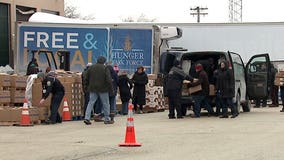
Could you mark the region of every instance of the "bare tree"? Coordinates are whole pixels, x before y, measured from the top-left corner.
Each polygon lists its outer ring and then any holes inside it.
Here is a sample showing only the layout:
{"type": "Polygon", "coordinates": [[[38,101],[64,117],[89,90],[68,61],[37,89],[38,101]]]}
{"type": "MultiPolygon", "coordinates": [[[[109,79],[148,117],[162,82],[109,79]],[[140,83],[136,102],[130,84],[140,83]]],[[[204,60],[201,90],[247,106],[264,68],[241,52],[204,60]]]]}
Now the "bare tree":
{"type": "Polygon", "coordinates": [[[66,3],[65,2],[64,13],[65,13],[64,16],[68,18],[79,18],[80,16],[80,14],[78,12],[76,7],[74,6],[69,5],[66,3]]]}
{"type": "Polygon", "coordinates": [[[64,16],[68,18],[78,19],[89,20],[94,20],[95,18],[93,14],[90,14],[86,16],[82,16],[79,12],[77,8],[77,7],[70,5],[66,3],[65,4],[64,12],[65,14],[64,16]]]}
{"type": "Polygon", "coordinates": [[[131,16],[130,16],[126,18],[122,18],[122,21],[125,22],[155,22],[156,20],[156,18],[152,19],[148,18],[145,14],[142,13],[138,18],[134,18],[131,16]]]}

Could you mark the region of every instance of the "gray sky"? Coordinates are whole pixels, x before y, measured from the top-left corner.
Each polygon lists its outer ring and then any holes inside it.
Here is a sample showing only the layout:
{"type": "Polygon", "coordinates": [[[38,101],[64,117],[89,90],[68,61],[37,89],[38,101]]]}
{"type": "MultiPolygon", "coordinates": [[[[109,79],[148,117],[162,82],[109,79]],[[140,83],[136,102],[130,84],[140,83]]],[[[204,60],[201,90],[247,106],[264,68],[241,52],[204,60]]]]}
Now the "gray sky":
{"type": "MultiPolygon", "coordinates": [[[[158,22],[189,22],[193,23],[196,22],[196,18],[189,14],[191,13],[190,8],[197,6],[208,7],[208,15],[204,17],[201,15],[201,22],[228,22],[229,18],[228,0],[65,0],[67,3],[77,7],[79,12],[84,16],[91,14],[95,17],[97,22],[119,22],[122,18],[133,17],[135,18],[140,16],[142,13],[146,15],[146,17],[152,19],[156,18],[158,22]]],[[[280,21],[284,21],[284,9],[282,9],[284,5],[284,0],[243,0],[243,22],[263,22],[280,21]]]]}

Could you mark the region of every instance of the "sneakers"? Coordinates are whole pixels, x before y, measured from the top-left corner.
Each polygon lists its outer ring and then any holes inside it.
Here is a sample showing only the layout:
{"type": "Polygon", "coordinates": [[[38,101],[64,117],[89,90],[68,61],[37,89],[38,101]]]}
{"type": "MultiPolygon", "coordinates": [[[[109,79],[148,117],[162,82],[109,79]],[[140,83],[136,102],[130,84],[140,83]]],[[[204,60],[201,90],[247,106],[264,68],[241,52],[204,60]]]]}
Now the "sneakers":
{"type": "Polygon", "coordinates": [[[235,114],[230,117],[231,118],[235,118],[239,115],[235,114]]]}
{"type": "Polygon", "coordinates": [[[104,124],[114,124],[114,121],[110,120],[108,121],[104,121],[104,124]]]}
{"type": "Polygon", "coordinates": [[[91,120],[86,120],[88,119],[84,120],[84,122],[86,125],[90,125],[93,124],[89,121],[91,120]]]}

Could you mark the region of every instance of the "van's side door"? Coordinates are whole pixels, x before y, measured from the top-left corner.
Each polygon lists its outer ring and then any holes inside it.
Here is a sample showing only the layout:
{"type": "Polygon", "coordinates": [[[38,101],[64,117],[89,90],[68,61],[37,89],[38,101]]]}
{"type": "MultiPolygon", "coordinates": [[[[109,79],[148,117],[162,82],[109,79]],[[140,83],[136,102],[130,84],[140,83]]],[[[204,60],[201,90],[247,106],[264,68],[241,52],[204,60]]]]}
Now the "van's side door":
{"type": "Polygon", "coordinates": [[[254,55],[248,62],[246,66],[246,77],[247,89],[247,93],[249,97],[249,99],[257,99],[266,98],[268,95],[268,91],[270,76],[269,77],[270,71],[270,62],[269,55],[267,54],[261,54],[259,55],[254,55]]]}

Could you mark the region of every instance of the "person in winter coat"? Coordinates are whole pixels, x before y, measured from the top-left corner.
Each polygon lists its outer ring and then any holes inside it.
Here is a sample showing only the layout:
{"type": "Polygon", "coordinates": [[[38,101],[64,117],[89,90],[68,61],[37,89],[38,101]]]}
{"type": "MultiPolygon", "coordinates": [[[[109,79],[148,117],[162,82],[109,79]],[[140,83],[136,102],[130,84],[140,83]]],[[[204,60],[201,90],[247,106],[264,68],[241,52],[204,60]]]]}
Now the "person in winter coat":
{"type": "Polygon", "coordinates": [[[110,72],[112,80],[112,89],[109,93],[110,113],[111,120],[113,120],[116,113],[117,112],[116,103],[117,88],[118,84],[118,77],[117,72],[116,72],[110,62],[106,67],[110,72]]]}
{"type": "Polygon", "coordinates": [[[86,111],[86,110],[89,100],[89,94],[87,82],[86,78],[86,74],[88,69],[92,64],[93,63],[89,63],[85,66],[87,67],[85,68],[81,75],[82,81],[82,85],[84,96],[84,115],[86,111]]]}
{"type": "Polygon", "coordinates": [[[193,92],[192,96],[194,100],[194,105],[193,109],[194,115],[192,115],[192,118],[200,118],[201,106],[205,106],[205,107],[209,114],[208,114],[209,116],[214,115],[214,112],[211,106],[209,105],[207,97],[209,96],[209,82],[207,74],[204,70],[202,64],[198,63],[197,65],[196,63],[195,69],[197,74],[198,80],[195,82],[190,83],[189,82],[188,87],[192,87],[196,86],[201,85],[202,90],[194,93],[193,92]]]}
{"type": "Polygon", "coordinates": [[[133,86],[130,80],[127,76],[127,72],[125,71],[123,71],[121,75],[119,77],[118,84],[120,95],[120,96],[122,103],[122,107],[120,113],[122,115],[127,115],[128,113],[128,109],[129,101],[132,96],[131,95],[131,90],[133,86]]]}
{"type": "Polygon", "coordinates": [[[101,100],[102,104],[102,108],[104,115],[104,123],[107,124],[112,124],[115,122],[111,120],[109,116],[110,112],[109,95],[109,91],[112,90],[112,81],[111,76],[109,70],[105,67],[104,63],[106,62],[106,58],[100,55],[97,59],[97,63],[91,66],[87,71],[86,75],[86,79],[88,87],[88,91],[90,92],[90,97],[88,105],[86,110],[84,123],[87,125],[91,124],[90,120],[92,111],[93,111],[93,107],[98,98],[101,100]]]}
{"type": "MultiPolygon", "coordinates": [[[[174,61],[174,64],[169,73],[167,79],[167,89],[169,105],[169,113],[168,115],[169,119],[175,119],[175,109],[177,113],[177,118],[183,118],[183,116],[181,106],[181,94],[182,90],[183,80],[188,80],[190,79],[188,75],[183,71],[179,62],[178,61],[174,61]]],[[[191,79],[192,81],[192,78],[191,79]]]]}
{"type": "Polygon", "coordinates": [[[136,71],[131,79],[134,85],[133,96],[133,101],[134,109],[136,113],[143,113],[143,105],[147,104],[146,103],[146,93],[145,86],[148,82],[148,78],[146,73],[144,71],[144,67],[142,66],[138,66],[136,71]],[[139,112],[137,106],[137,105],[139,105],[139,112]]]}
{"type": "Polygon", "coordinates": [[[233,102],[233,98],[235,95],[235,82],[232,69],[229,69],[227,61],[222,61],[220,64],[219,76],[216,87],[217,92],[221,93],[220,94],[223,106],[222,111],[222,116],[219,118],[228,118],[228,109],[230,106],[232,115],[231,118],[234,118],[238,116],[237,110],[235,105],[233,102]]]}

